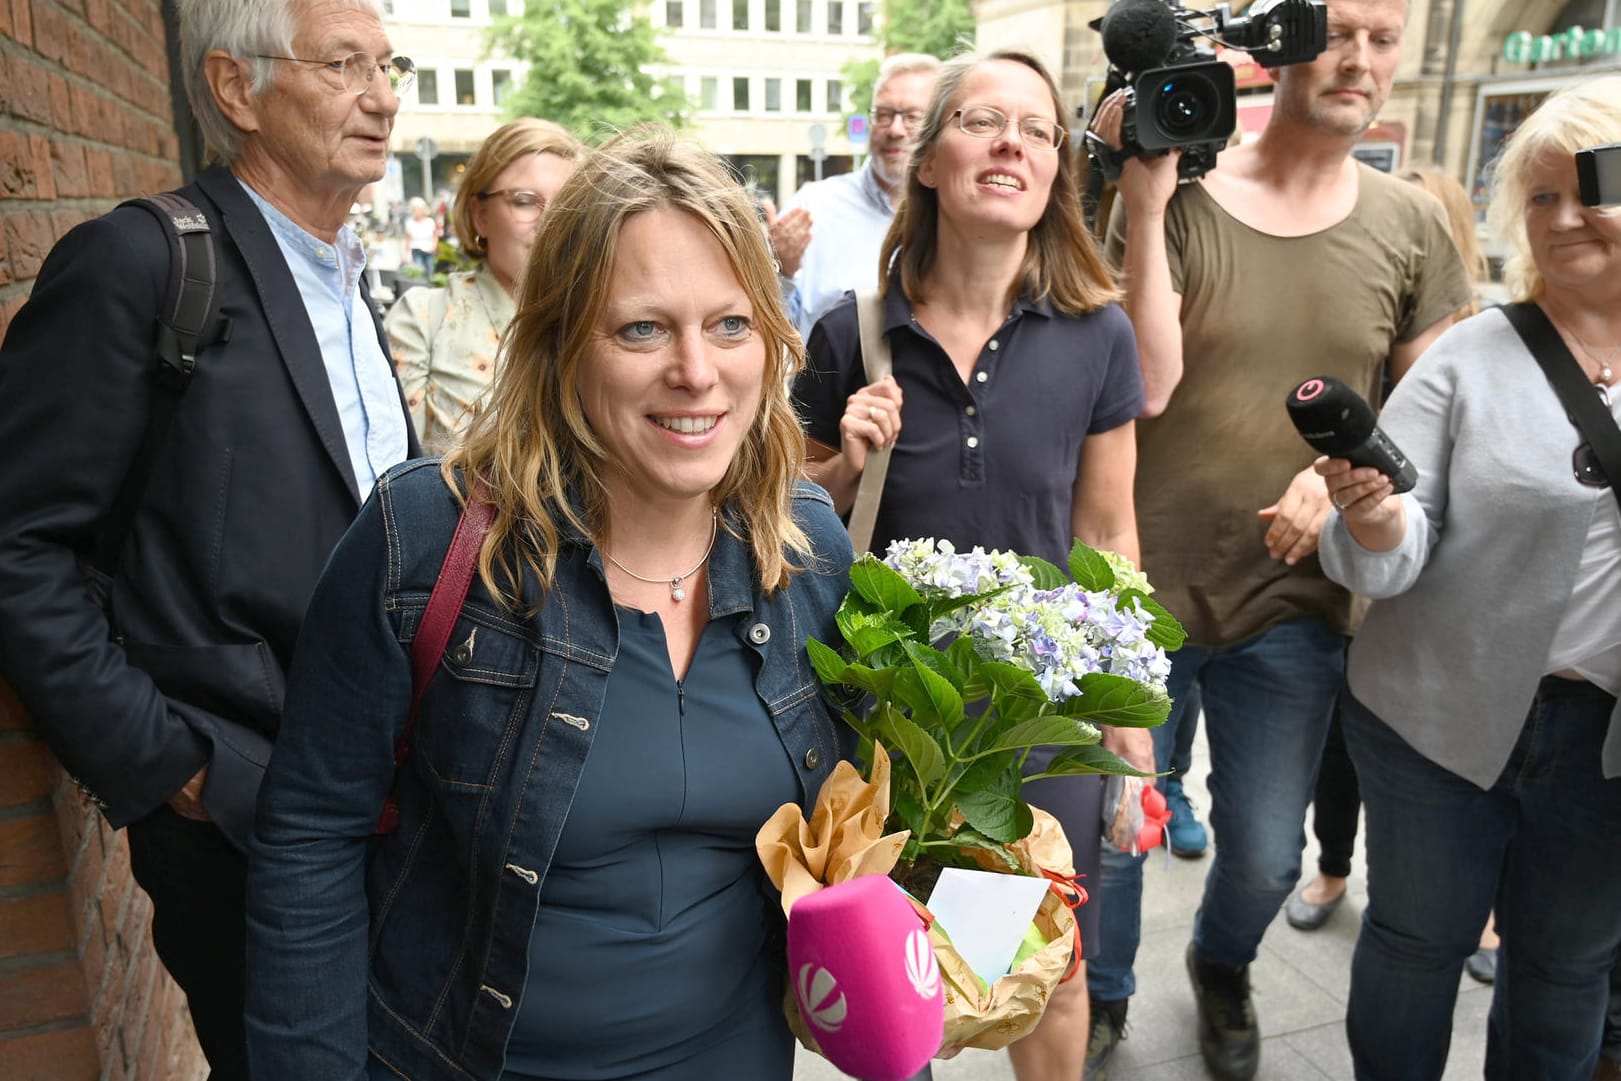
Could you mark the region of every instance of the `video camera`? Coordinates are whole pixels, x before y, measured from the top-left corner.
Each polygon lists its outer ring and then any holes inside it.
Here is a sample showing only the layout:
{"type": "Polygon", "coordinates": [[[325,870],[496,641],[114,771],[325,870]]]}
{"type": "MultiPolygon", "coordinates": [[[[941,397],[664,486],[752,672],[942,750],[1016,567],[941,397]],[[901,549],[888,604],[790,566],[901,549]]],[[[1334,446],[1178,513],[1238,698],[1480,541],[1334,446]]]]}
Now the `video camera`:
{"type": "Polygon", "coordinates": [[[1174,0],[1118,0],[1104,16],[1089,25],[1102,34],[1104,51],[1111,65],[1105,94],[1124,87],[1127,92],[1122,128],[1122,148],[1115,152],[1090,134],[1087,141],[1094,158],[1112,180],[1123,158],[1181,148],[1180,177],[1190,181],[1209,171],[1237,125],[1235,70],[1200,39],[1245,52],[1267,69],[1313,60],[1327,47],[1327,8],[1321,0],[1256,0],[1242,16],[1234,16],[1225,2],[1208,11],[1190,10],[1174,0]]]}
{"type": "Polygon", "coordinates": [[[1585,206],[1598,207],[1621,205],[1621,142],[1580,149],[1575,155],[1580,195],[1585,206]]]}

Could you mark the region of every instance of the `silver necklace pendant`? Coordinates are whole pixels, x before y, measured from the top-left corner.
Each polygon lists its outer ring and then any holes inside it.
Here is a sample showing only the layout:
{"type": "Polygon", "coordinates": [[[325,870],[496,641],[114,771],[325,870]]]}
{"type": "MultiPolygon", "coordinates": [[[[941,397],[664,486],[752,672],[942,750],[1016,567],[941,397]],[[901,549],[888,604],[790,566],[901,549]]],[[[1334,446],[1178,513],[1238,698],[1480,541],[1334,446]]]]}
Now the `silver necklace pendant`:
{"type": "Polygon", "coordinates": [[[679,583],[684,579],[676,578],[670,581],[670,587],[672,600],[676,602],[682,602],[686,597],[686,592],[679,583]]]}

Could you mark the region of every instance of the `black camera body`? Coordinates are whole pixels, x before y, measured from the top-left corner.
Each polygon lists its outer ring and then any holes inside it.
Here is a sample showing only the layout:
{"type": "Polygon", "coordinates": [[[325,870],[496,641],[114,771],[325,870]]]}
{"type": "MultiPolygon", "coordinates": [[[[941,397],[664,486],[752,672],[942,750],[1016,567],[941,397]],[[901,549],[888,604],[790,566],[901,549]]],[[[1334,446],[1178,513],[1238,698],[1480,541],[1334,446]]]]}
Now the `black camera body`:
{"type": "Polygon", "coordinates": [[[1110,65],[1110,89],[1125,87],[1121,156],[1142,156],[1180,148],[1179,176],[1192,180],[1214,168],[1217,153],[1227,145],[1237,123],[1236,81],[1233,66],[1217,58],[1213,47],[1201,39],[1248,53],[1255,61],[1269,68],[1313,60],[1327,45],[1327,9],[1322,0],[1256,0],[1242,16],[1234,16],[1225,2],[1208,11],[1194,11],[1173,0],[1119,0],[1093,27],[1101,31],[1110,65]]]}
{"type": "Polygon", "coordinates": [[[1585,206],[1598,207],[1621,205],[1621,142],[1580,149],[1575,156],[1580,195],[1585,206]]]}

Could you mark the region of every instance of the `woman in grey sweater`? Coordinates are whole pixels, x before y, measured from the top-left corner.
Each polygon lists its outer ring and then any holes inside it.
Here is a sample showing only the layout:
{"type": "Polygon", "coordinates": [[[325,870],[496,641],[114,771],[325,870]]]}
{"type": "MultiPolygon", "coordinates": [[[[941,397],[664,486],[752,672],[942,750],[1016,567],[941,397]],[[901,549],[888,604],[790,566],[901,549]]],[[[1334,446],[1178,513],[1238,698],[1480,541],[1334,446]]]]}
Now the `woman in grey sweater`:
{"type": "MultiPolygon", "coordinates": [[[[1610,968],[1621,940],[1621,530],[1621,513],[1613,490],[1541,370],[1501,311],[1489,311],[1449,330],[1396,387],[1380,425],[1419,468],[1418,486],[1398,497],[1383,474],[1337,459],[1318,462],[1337,510],[1322,533],[1321,560],[1329,577],[1376,601],[1350,651],[1344,725],[1366,804],[1369,901],[1353,964],[1347,1028],[1358,1079],[1432,1079],[1443,1074],[1460,971],[1494,903],[1503,944],[1489,1026],[1486,1077],[1520,1081],[1588,1081],[1598,1055],[1610,968]]],[[[1507,272],[1516,299],[1535,302],[1551,320],[1614,416],[1621,412],[1621,212],[1584,207],[1579,199],[1573,151],[1621,139],[1621,77],[1596,78],[1553,97],[1517,131],[1496,166],[1491,217],[1513,252],[1507,272]]]]}

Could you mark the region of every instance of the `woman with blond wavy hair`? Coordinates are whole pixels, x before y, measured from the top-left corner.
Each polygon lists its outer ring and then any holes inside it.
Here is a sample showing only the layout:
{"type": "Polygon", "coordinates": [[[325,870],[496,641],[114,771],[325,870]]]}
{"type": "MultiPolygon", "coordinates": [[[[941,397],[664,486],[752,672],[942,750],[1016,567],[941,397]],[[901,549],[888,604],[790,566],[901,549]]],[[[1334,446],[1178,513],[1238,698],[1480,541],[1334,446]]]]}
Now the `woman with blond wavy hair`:
{"type": "Polygon", "coordinates": [[[456,1078],[790,1079],[794,1049],[782,1015],[780,916],[753,848],[756,829],[785,801],[808,806],[849,744],[803,655],[806,636],[837,640],[833,615],[847,588],[850,546],[824,491],[798,480],[805,446],[784,388],[801,359],[752,202],[715,157],[663,134],[635,132],[588,154],[544,216],[488,407],[443,463],[415,462],[388,473],[331,559],[308,615],[290,680],[285,718],[263,793],[250,877],[250,1050],[256,1079],[456,1078]],[[394,756],[412,701],[411,649],[464,504],[487,501],[493,512],[470,591],[419,708],[401,765],[394,756]],[[396,830],[374,836],[378,812],[392,790],[400,811],[396,830]]]}
{"type": "Polygon", "coordinates": [[[1621,141],[1621,76],[1595,77],[1553,95],[1516,130],[1494,165],[1489,220],[1509,250],[1505,278],[1518,308],[1493,308],[1452,327],[1431,346],[1393,391],[1379,426],[1418,469],[1417,487],[1399,496],[1380,472],[1335,458],[1317,463],[1335,505],[1321,536],[1325,574],[1374,602],[1350,649],[1341,715],[1365,808],[1369,898],[1352,966],[1346,1028],[1358,1080],[1431,1081],[1444,1073],[1461,971],[1489,910],[1495,912],[1501,943],[1488,1028],[1485,1076],[1494,1081],[1589,1081],[1597,1062],[1610,975],[1621,940],[1621,514],[1614,488],[1621,478],[1606,470],[1510,319],[1545,320],[1571,356],[1546,358],[1565,365],[1577,395],[1593,394],[1595,420],[1621,417],[1621,213],[1582,204],[1574,154],[1584,147],[1621,141]]]}

